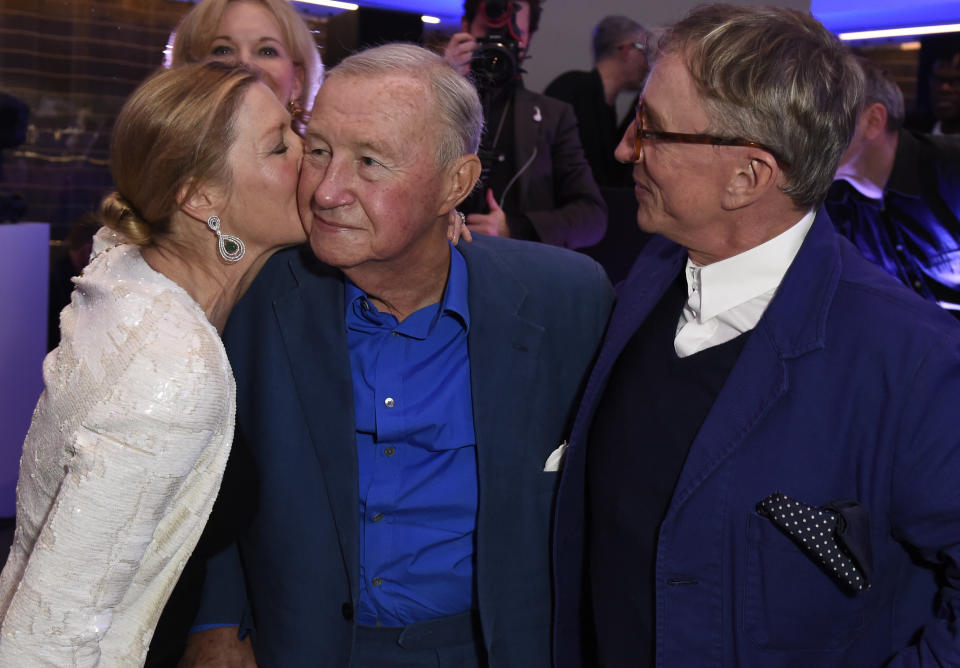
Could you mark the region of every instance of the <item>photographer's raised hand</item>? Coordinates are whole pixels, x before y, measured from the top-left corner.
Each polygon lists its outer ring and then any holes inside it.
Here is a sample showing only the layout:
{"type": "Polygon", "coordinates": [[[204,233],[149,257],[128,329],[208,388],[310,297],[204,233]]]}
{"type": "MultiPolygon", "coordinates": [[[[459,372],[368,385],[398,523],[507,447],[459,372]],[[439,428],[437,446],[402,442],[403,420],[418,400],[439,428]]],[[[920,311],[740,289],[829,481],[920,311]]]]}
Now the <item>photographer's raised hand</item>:
{"type": "Polygon", "coordinates": [[[489,213],[485,214],[474,213],[467,216],[467,226],[473,232],[494,236],[509,237],[510,233],[507,223],[506,214],[498,204],[493,194],[493,190],[488,188],[486,194],[486,198],[489,209],[489,213]]]}
{"type": "Polygon", "coordinates": [[[462,75],[465,76],[470,72],[470,63],[477,44],[476,38],[466,32],[460,32],[453,35],[444,50],[444,59],[462,75]]]}

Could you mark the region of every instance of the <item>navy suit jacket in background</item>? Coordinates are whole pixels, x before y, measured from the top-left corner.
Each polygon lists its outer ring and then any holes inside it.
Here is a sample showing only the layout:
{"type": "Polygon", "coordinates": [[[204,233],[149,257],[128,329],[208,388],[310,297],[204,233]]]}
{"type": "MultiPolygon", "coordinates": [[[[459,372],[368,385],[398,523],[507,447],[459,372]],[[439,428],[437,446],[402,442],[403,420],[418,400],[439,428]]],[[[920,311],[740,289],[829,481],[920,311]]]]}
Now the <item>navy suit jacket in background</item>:
{"type": "MultiPolygon", "coordinates": [[[[820,213],[757,327],[753,331],[692,444],[659,531],[655,571],[656,665],[671,668],[719,666],[778,668],[960,665],[960,325],[937,307],[922,300],[860,256],[858,250],[836,234],[826,213],[820,213]],[[867,511],[872,549],[873,588],[856,596],[846,594],[795,543],[755,510],[758,502],[777,491],[817,507],[838,500],[855,500],[867,511]]],[[[590,424],[613,366],[624,347],[685,265],[686,249],[657,236],[644,249],[626,281],[618,287],[618,301],[575,422],[557,502],[555,553],[556,612],[555,661],[562,668],[582,666],[584,642],[584,476],[590,424]]],[[[656,443],[622,443],[624,448],[656,448],[656,443]]],[[[624,574],[624,588],[633,577],[651,577],[648,573],[624,574]]],[[[637,489],[636,503],[644,503],[644,490],[637,489]]],[[[644,420],[643,407],[638,407],[635,420],[644,420]]]]}
{"type": "MultiPolygon", "coordinates": [[[[217,514],[231,516],[239,541],[208,560],[198,624],[238,621],[254,630],[253,640],[259,666],[347,666],[353,641],[359,577],[357,460],[350,370],[344,321],[343,274],[319,262],[306,246],[282,251],[272,258],[234,311],[224,338],[238,385],[237,435],[217,514]]],[[[479,481],[476,562],[476,598],[491,666],[547,666],[550,661],[551,582],[549,537],[557,474],[542,472],[548,455],[567,437],[578,398],[602,336],[612,303],[612,289],[601,267],[583,255],[544,245],[478,236],[473,243],[459,246],[468,268],[471,327],[468,337],[479,481]]]]}

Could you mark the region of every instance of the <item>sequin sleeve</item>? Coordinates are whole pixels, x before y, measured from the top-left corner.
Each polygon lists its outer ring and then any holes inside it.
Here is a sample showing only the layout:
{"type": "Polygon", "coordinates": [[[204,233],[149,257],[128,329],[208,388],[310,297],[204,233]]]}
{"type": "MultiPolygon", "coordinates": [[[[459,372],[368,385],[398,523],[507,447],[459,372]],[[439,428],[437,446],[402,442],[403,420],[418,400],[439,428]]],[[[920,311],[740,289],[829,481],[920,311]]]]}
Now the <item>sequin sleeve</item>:
{"type": "Polygon", "coordinates": [[[233,429],[234,383],[219,340],[194,303],[175,292],[161,291],[133,307],[118,294],[119,309],[107,308],[106,324],[67,322],[65,343],[45,362],[45,387],[24,446],[18,489],[18,523],[12,554],[0,579],[0,613],[6,610],[0,632],[0,666],[78,666],[142,664],[158,616],[201,532],[220,484],[233,429]]]}

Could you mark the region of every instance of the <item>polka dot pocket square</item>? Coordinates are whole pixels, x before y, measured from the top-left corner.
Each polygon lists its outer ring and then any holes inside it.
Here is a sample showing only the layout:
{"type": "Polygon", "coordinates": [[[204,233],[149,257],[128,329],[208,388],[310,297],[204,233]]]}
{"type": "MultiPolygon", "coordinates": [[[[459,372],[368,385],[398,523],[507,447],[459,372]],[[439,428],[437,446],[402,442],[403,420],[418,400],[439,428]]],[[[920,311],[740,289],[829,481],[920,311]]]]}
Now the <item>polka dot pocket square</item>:
{"type": "Polygon", "coordinates": [[[768,519],[789,537],[831,577],[845,592],[855,595],[870,588],[870,578],[872,570],[872,555],[867,511],[856,501],[835,501],[820,507],[811,506],[776,491],[756,505],[757,512],[768,519]]]}

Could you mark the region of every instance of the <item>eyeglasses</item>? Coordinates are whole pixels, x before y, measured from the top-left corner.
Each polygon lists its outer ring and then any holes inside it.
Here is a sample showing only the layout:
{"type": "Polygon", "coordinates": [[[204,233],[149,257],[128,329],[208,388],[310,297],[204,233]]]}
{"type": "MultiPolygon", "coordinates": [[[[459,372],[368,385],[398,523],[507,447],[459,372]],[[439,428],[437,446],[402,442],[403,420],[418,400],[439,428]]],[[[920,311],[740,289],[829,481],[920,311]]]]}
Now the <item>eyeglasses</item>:
{"type": "Polygon", "coordinates": [[[619,49],[629,48],[633,48],[644,53],[647,49],[646,43],[638,41],[638,42],[625,43],[618,46],[619,49]]]}
{"type": "Polygon", "coordinates": [[[960,76],[949,76],[931,75],[930,80],[931,80],[931,84],[934,88],[938,88],[944,85],[954,89],[960,89],[960,76]]]}
{"type": "Polygon", "coordinates": [[[644,103],[641,97],[636,107],[634,162],[639,161],[644,139],[693,144],[748,147],[761,149],[771,154],[783,169],[789,169],[790,163],[777,156],[774,151],[760,143],[739,138],[722,137],[704,134],[681,133],[661,131],[656,131],[644,129],[643,117],[644,113],[644,103]]]}

